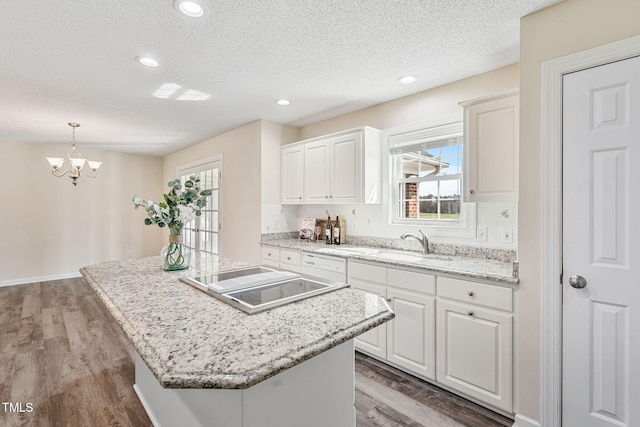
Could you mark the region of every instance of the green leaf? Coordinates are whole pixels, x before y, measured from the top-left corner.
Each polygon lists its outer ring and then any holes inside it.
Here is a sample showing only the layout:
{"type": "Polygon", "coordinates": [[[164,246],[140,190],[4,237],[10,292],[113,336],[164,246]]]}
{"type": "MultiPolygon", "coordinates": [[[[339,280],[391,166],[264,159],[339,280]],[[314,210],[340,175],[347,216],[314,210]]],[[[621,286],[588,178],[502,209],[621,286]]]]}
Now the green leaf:
{"type": "Polygon", "coordinates": [[[151,225],[152,223],[151,219],[149,218],[145,218],[144,221],[145,225],[151,225]]]}
{"type": "Polygon", "coordinates": [[[190,181],[186,181],[184,185],[185,187],[190,188],[194,186],[193,182],[189,180],[190,181]]]}

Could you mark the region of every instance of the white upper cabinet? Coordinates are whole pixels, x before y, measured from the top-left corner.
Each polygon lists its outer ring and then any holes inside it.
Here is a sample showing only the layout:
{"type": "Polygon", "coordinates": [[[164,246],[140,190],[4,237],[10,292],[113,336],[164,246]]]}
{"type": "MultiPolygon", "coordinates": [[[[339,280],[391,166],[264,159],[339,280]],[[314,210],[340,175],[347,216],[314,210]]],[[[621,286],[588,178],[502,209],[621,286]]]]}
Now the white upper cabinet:
{"type": "Polygon", "coordinates": [[[380,203],[381,131],[368,127],[362,127],[283,146],[282,151],[281,178],[282,204],[341,204],[380,203]],[[302,167],[298,161],[299,149],[302,154],[302,167]],[[300,176],[296,184],[290,182],[300,176]],[[298,185],[302,186],[301,194],[298,185]]]}
{"type": "Polygon", "coordinates": [[[294,145],[286,147],[281,150],[281,199],[283,204],[299,204],[303,203],[304,158],[303,145],[294,145]]]}
{"type": "Polygon", "coordinates": [[[465,141],[464,156],[465,168],[463,176],[464,182],[464,200],[470,202],[494,202],[517,201],[518,195],[518,151],[519,129],[519,98],[518,91],[511,91],[499,95],[472,100],[460,104],[464,109],[464,133],[465,141]]]}
{"type": "Polygon", "coordinates": [[[303,198],[305,204],[326,204],[330,203],[330,185],[331,150],[330,141],[319,140],[321,141],[310,142],[304,145],[304,173],[303,198]]]}

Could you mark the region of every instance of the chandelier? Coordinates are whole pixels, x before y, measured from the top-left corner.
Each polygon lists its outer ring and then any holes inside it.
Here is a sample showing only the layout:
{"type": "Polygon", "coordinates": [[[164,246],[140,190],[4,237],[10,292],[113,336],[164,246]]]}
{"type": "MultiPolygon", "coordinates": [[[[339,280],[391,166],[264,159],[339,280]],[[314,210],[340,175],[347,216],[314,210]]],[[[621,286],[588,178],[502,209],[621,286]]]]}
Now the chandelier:
{"type": "Polygon", "coordinates": [[[61,169],[64,163],[64,158],[59,158],[47,157],[47,159],[52,168],[52,173],[57,177],[61,177],[68,173],[74,186],[76,186],[78,178],[81,176],[80,172],[86,162],[91,171],[84,175],[93,178],[97,177],[97,170],[103,162],[87,160],[82,158],[81,154],[77,149],[75,142],[75,129],[81,125],[73,122],[69,122],[68,125],[72,127],[72,140],[70,148],[67,154],[70,164],[70,168],[65,170],[61,169]]]}

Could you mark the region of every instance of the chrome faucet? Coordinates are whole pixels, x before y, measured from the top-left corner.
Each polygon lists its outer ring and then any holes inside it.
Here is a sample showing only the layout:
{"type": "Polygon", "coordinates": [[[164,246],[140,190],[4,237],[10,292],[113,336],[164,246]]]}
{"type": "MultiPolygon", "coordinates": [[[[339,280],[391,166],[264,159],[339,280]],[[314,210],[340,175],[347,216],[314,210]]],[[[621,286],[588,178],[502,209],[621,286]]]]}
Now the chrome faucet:
{"type": "Polygon", "coordinates": [[[422,247],[423,254],[429,254],[429,237],[423,233],[419,228],[418,230],[421,235],[421,237],[411,233],[407,233],[400,236],[400,238],[404,240],[408,237],[410,237],[414,238],[419,241],[422,247]]]}

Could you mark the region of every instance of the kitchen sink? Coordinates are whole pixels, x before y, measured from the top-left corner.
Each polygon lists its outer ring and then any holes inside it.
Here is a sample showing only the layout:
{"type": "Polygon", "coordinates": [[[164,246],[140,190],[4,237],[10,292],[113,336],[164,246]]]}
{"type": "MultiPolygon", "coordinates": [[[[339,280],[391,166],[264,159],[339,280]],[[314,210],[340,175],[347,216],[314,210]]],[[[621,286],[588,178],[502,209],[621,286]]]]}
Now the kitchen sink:
{"type": "Polygon", "coordinates": [[[450,261],[454,258],[446,256],[431,254],[416,254],[382,251],[372,254],[367,255],[374,259],[403,262],[410,263],[419,264],[423,264],[428,263],[432,261],[450,261]]]}
{"type": "Polygon", "coordinates": [[[321,248],[316,250],[315,252],[331,255],[331,254],[336,255],[350,256],[357,255],[371,255],[379,251],[375,249],[365,248],[346,248],[328,247],[326,248],[321,248]]]}

